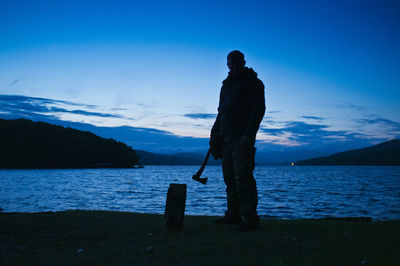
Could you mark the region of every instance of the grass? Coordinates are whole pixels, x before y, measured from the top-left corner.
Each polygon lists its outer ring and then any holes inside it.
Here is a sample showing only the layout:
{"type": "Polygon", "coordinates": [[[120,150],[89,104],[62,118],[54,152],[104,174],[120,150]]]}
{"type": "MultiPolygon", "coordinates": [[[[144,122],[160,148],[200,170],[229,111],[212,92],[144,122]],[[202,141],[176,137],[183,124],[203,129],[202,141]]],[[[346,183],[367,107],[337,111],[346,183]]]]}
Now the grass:
{"type": "Polygon", "coordinates": [[[0,265],[214,265],[386,265],[400,265],[400,221],[372,222],[360,222],[342,219],[322,220],[261,220],[262,230],[244,233],[233,232],[223,226],[217,226],[212,222],[216,217],[196,216],[186,216],[183,231],[168,231],[163,228],[163,219],[161,215],[98,211],[67,211],[52,213],[0,213],[0,265]]]}

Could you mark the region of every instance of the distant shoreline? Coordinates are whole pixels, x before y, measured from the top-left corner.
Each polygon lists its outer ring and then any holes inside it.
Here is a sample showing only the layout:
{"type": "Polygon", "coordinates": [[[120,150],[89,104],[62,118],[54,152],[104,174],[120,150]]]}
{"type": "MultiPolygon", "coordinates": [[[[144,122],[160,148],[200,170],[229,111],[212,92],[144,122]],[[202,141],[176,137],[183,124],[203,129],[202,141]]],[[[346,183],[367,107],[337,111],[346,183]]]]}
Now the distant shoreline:
{"type": "MultiPolygon", "coordinates": [[[[163,166],[184,167],[188,166],[199,167],[201,166],[197,164],[193,164],[188,165],[184,164],[182,165],[156,164],[154,164],[149,165],[143,165],[143,167],[116,167],[94,168],[87,168],[89,167],[83,168],[0,168],[0,170],[83,170],[88,169],[92,170],[111,169],[141,169],[145,168],[149,166],[151,167],[156,166],[163,166]]],[[[280,167],[284,166],[285,167],[400,167],[400,165],[301,165],[279,164],[256,164],[255,167],[263,166],[280,167]]],[[[222,167],[219,165],[209,165],[205,167],[222,167]]]]}

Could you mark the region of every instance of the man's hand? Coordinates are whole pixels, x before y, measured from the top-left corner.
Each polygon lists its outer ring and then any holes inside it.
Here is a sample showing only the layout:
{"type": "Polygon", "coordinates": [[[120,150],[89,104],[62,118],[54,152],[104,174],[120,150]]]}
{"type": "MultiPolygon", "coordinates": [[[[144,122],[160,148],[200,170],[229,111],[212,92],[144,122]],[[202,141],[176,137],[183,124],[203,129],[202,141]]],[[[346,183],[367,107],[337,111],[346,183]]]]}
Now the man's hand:
{"type": "Polygon", "coordinates": [[[247,148],[252,146],[252,143],[250,139],[247,135],[243,135],[241,138],[239,146],[241,147],[239,148],[247,148]]]}

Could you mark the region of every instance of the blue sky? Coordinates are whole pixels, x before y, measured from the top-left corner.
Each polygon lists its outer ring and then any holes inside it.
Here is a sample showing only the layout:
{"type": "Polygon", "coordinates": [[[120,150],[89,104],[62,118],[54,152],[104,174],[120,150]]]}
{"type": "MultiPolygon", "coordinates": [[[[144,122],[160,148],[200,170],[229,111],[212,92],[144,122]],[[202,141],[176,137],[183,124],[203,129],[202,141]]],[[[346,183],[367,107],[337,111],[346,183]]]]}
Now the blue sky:
{"type": "Polygon", "coordinates": [[[265,83],[267,112],[258,135],[258,146],[272,144],[287,147],[312,146],[316,149],[331,147],[352,148],[400,137],[400,5],[398,1],[150,1],[36,1],[11,1],[1,0],[0,5],[0,95],[23,95],[33,109],[21,104],[21,98],[4,97],[0,116],[7,117],[44,115],[57,120],[86,123],[100,127],[115,127],[126,126],[151,130],[193,139],[207,137],[215,117],[221,81],[227,76],[226,56],[229,51],[238,49],[244,52],[248,66],[253,68],[265,83]]]}

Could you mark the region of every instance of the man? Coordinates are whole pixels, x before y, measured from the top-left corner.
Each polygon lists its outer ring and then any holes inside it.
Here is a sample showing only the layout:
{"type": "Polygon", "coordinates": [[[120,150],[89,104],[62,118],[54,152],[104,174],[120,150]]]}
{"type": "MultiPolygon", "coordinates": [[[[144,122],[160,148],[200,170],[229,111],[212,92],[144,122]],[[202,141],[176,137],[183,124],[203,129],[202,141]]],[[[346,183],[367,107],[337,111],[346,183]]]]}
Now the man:
{"type": "Polygon", "coordinates": [[[222,218],[216,220],[216,223],[231,225],[234,230],[241,231],[245,231],[254,230],[259,228],[259,218],[256,210],[258,202],[256,183],[253,175],[255,155],[255,149],[254,145],[258,129],[265,112],[264,84],[257,78],[257,74],[250,68],[245,67],[244,55],[239,51],[236,50],[229,53],[227,57],[227,65],[230,71],[221,88],[218,115],[211,131],[210,145],[212,154],[216,159],[222,158],[222,167],[227,196],[227,210],[222,218]]]}

